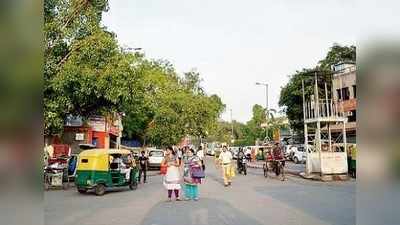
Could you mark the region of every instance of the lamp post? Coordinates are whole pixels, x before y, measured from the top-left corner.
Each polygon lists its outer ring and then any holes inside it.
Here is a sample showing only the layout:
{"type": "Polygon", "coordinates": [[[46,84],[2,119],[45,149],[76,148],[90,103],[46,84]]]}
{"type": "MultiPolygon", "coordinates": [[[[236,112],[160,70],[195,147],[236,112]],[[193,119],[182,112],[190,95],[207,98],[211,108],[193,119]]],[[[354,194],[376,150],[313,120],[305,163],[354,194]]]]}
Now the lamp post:
{"type": "Polygon", "coordinates": [[[134,48],[130,47],[129,47],[127,48],[126,49],[126,50],[133,51],[139,51],[143,49],[139,47],[134,48]]]}
{"type": "MultiPolygon", "coordinates": [[[[256,82],[255,84],[259,86],[265,86],[266,92],[266,121],[268,122],[269,113],[268,110],[268,85],[269,84],[265,83],[256,82]]],[[[266,129],[266,139],[268,136],[268,131],[267,127],[265,127],[266,129]]]]}
{"type": "Polygon", "coordinates": [[[233,111],[234,110],[230,109],[231,124],[231,142],[233,145],[234,141],[234,135],[233,120],[233,111]]]}
{"type": "Polygon", "coordinates": [[[123,47],[122,50],[124,53],[132,53],[136,55],[136,54],[140,54],[140,53],[143,49],[140,47],[123,47]]]}

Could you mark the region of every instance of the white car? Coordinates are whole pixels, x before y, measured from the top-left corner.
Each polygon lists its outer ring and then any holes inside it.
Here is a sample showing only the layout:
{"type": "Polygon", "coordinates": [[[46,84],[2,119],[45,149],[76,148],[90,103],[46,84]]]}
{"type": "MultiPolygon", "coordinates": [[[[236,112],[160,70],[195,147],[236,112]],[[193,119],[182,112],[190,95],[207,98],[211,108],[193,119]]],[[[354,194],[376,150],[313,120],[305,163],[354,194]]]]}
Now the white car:
{"type": "Polygon", "coordinates": [[[216,155],[215,154],[214,150],[212,149],[207,149],[206,154],[212,156],[216,155]]]}
{"type": "Polygon", "coordinates": [[[290,159],[294,161],[293,162],[297,164],[300,163],[304,163],[306,160],[306,155],[307,153],[305,151],[304,145],[294,145],[293,147],[292,145],[289,151],[290,159]]]}
{"type": "Polygon", "coordinates": [[[149,153],[149,167],[154,168],[159,168],[161,167],[161,163],[164,158],[164,151],[159,149],[150,149],[148,155],[149,153]]]}
{"type": "Polygon", "coordinates": [[[289,145],[284,145],[284,153],[285,159],[290,160],[291,160],[291,148],[294,146],[287,144],[289,145]]]}
{"type": "Polygon", "coordinates": [[[231,147],[230,146],[229,151],[231,151],[233,158],[233,159],[237,159],[237,156],[239,151],[239,147],[231,147]]]}

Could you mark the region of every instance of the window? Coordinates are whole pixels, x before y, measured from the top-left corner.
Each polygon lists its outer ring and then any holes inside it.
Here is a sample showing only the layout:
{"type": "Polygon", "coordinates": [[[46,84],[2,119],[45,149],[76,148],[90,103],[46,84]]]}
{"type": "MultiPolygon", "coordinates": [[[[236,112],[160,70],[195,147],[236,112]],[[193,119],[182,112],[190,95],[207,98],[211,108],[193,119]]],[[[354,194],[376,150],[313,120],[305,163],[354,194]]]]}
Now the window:
{"type": "Polygon", "coordinates": [[[357,98],[356,91],[356,85],[351,86],[353,87],[353,97],[356,98],[357,98]]]}
{"type": "Polygon", "coordinates": [[[97,147],[99,146],[97,146],[98,140],[98,138],[97,137],[93,137],[92,141],[92,145],[93,145],[97,147]]]}
{"type": "Polygon", "coordinates": [[[339,89],[335,90],[337,91],[337,96],[338,100],[341,100],[342,99],[341,95],[342,97],[341,92],[341,90],[339,89]]]}
{"type": "Polygon", "coordinates": [[[355,122],[356,120],[356,110],[352,110],[351,113],[351,114],[348,118],[348,122],[355,122]]]}
{"type": "Polygon", "coordinates": [[[81,163],[88,163],[88,159],[83,159],[82,158],[81,163]]]}
{"type": "Polygon", "coordinates": [[[342,89],[342,96],[343,100],[349,100],[350,97],[349,88],[347,87],[343,88],[342,89]]]}

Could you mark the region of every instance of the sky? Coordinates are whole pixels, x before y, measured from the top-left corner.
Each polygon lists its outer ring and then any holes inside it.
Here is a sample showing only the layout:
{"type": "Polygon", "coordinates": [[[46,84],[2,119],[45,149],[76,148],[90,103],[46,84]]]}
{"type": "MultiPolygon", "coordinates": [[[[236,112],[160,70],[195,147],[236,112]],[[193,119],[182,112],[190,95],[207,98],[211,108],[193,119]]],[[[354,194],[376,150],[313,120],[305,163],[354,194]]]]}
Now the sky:
{"type": "Polygon", "coordinates": [[[221,118],[230,122],[230,109],[234,120],[245,122],[251,119],[253,104],[259,104],[265,107],[266,102],[265,87],[255,85],[256,82],[269,83],[269,108],[280,110],[278,105],[280,90],[288,81],[290,75],[301,69],[315,66],[319,60],[323,59],[334,42],[345,45],[355,45],[357,38],[357,22],[354,18],[356,0],[248,0],[244,1],[226,0],[110,0],[110,9],[103,17],[103,24],[116,34],[121,46],[140,47],[147,57],[157,59],[166,59],[172,63],[180,74],[195,69],[201,74],[202,84],[208,94],[218,94],[226,105],[226,111],[221,118]]]}

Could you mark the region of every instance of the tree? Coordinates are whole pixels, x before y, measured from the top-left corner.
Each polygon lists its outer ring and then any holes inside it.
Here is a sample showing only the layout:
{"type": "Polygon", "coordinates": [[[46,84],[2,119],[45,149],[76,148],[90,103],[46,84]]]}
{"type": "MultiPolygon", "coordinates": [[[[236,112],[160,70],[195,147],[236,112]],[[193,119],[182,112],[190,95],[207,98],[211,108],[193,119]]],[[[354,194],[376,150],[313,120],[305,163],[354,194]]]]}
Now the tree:
{"type": "Polygon", "coordinates": [[[330,49],[325,58],[324,59],[319,61],[319,65],[320,70],[329,71],[331,71],[331,66],[341,62],[345,62],[349,61],[352,62],[356,62],[356,47],[352,45],[350,46],[343,46],[339,44],[335,43],[330,49]]]}
{"type": "Polygon", "coordinates": [[[127,138],[136,138],[153,145],[164,146],[178,143],[185,135],[204,136],[215,127],[217,121],[225,106],[217,95],[208,96],[201,85],[200,73],[194,70],[184,73],[182,77],[177,73],[173,65],[166,60],[149,60],[142,54],[132,54],[119,46],[115,35],[100,24],[102,13],[108,10],[108,0],[46,0],[44,4],[45,24],[45,66],[44,109],[45,135],[57,135],[62,133],[65,118],[70,115],[79,116],[86,119],[93,115],[109,116],[119,112],[124,112],[123,122],[124,130],[123,135],[127,138]]]}
{"type": "MultiPolygon", "coordinates": [[[[73,93],[74,87],[73,82],[79,81],[73,77],[76,74],[86,77],[88,82],[90,79],[89,74],[96,74],[97,70],[89,70],[94,68],[96,60],[88,53],[100,53],[94,57],[102,57],[101,62],[109,62],[106,55],[101,55],[106,52],[114,54],[110,57],[115,57],[114,51],[116,46],[112,39],[100,25],[102,12],[107,11],[108,7],[108,1],[104,0],[91,1],[87,0],[44,0],[44,16],[45,44],[44,55],[45,59],[44,72],[44,121],[45,127],[44,131],[45,135],[61,134],[65,117],[75,109],[79,107],[73,103],[83,103],[84,97],[80,95],[83,93],[77,93],[76,98],[71,98],[71,95],[67,96],[65,92],[73,93]],[[83,57],[90,60],[92,64],[83,69],[78,67],[78,63],[87,63],[83,57]],[[102,50],[107,52],[96,51],[97,43],[98,39],[103,44],[102,50]],[[71,82],[61,82],[60,77],[67,77],[72,78],[71,82]],[[80,52],[84,52],[80,58],[79,56],[80,52]],[[69,91],[63,88],[68,87],[69,91]],[[108,47],[114,47],[109,50],[108,47]]],[[[99,102],[104,102],[110,100],[115,103],[115,99],[109,99],[116,96],[107,95],[107,98],[100,97],[99,102]]],[[[86,100],[92,101],[93,99],[86,98],[86,100]]],[[[102,65],[104,69],[107,65],[102,65]]],[[[89,84],[86,88],[90,88],[89,84]]]]}
{"type": "Polygon", "coordinates": [[[222,101],[217,95],[207,96],[200,84],[200,73],[192,71],[184,74],[183,77],[179,77],[170,63],[166,61],[160,61],[144,60],[138,63],[138,70],[143,71],[143,84],[145,88],[144,99],[143,103],[136,105],[130,109],[125,110],[129,112],[123,122],[127,124],[124,129],[124,136],[130,138],[135,137],[148,144],[153,144],[158,146],[162,146],[175,144],[181,140],[185,135],[189,135],[197,137],[205,137],[214,128],[217,121],[224,108],[222,101]]]}

